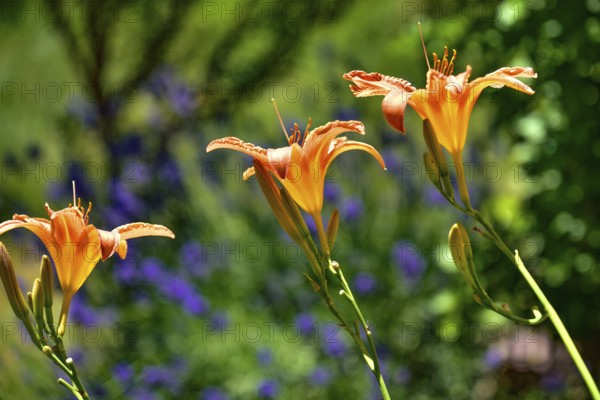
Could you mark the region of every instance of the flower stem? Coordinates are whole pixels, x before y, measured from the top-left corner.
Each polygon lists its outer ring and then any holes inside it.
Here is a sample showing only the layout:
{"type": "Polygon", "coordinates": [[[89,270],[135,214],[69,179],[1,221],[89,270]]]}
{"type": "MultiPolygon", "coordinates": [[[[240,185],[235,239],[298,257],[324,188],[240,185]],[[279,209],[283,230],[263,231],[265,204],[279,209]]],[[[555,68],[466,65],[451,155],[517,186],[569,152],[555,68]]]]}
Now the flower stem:
{"type": "Polygon", "coordinates": [[[517,251],[515,251],[515,263],[520,271],[546,310],[550,319],[554,325],[570,355],[578,369],[594,400],[600,400],[600,393],[588,369],[560,317],[552,305],[525,266],[519,257],[517,251]]]}
{"type": "Polygon", "coordinates": [[[322,283],[325,287],[321,292],[324,300],[330,310],[353,339],[369,368],[372,372],[377,380],[382,395],[384,400],[391,400],[385,381],[381,373],[380,365],[373,336],[367,322],[362,313],[338,263],[330,260],[330,252],[329,245],[320,212],[312,215],[315,221],[320,243],[323,251],[326,256],[329,271],[337,278],[342,287],[340,293],[350,304],[367,338],[369,348],[367,349],[361,337],[357,326],[355,330],[345,320],[336,308],[327,288],[327,283],[325,279],[322,283]]]}
{"type": "Polygon", "coordinates": [[[319,240],[322,250],[326,257],[326,258],[330,258],[330,252],[329,245],[321,214],[320,212],[319,212],[312,215],[315,222],[319,238],[319,240]]]}
{"type": "Polygon", "coordinates": [[[371,358],[371,364],[364,354],[366,361],[378,382],[382,394],[384,399],[389,400],[390,398],[384,379],[382,375],[374,340],[372,332],[369,327],[368,323],[364,317],[343,274],[342,269],[338,267],[336,274],[343,288],[343,295],[351,305],[367,338],[369,345],[371,358]]]}
{"type": "Polygon", "coordinates": [[[459,190],[460,197],[466,209],[470,211],[473,209],[470,202],[470,197],[468,191],[466,176],[461,151],[456,154],[452,155],[454,162],[456,170],[456,174],[459,190]]]}
{"type": "Polygon", "coordinates": [[[470,208],[470,205],[464,208],[445,196],[452,205],[460,211],[468,215],[484,226],[484,227],[494,243],[511,261],[515,265],[543,306],[564,344],[594,400],[600,400],[600,392],[589,371],[567,330],[560,317],[533,277],[518,256],[518,252],[513,253],[505,243],[493,227],[477,210],[470,208]]]}

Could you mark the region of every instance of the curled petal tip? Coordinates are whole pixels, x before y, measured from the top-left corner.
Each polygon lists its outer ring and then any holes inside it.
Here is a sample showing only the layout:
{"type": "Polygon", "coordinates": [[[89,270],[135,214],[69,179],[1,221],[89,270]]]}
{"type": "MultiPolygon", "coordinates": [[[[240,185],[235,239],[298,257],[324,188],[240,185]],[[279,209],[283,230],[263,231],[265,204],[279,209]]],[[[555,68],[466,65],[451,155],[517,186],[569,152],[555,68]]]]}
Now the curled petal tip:
{"type": "Polygon", "coordinates": [[[388,124],[401,133],[405,135],[404,120],[404,113],[409,96],[404,91],[392,91],[385,96],[382,105],[383,112],[388,124]]]}

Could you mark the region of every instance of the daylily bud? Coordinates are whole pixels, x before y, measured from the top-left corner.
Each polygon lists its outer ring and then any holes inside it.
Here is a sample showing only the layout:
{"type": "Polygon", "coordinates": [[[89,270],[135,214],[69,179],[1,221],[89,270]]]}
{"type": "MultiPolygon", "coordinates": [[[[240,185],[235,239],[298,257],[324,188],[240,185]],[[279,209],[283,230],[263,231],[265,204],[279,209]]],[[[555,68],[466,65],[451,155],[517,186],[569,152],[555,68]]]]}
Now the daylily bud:
{"type": "Polygon", "coordinates": [[[10,257],[7,252],[4,244],[0,242],[0,277],[4,286],[9,302],[16,316],[21,320],[27,319],[29,314],[29,308],[25,299],[19,287],[10,257]]]}
{"type": "Polygon", "coordinates": [[[44,307],[52,307],[53,303],[53,273],[51,264],[49,259],[45,254],[42,258],[40,268],[40,277],[42,286],[42,290],[44,295],[44,307]]]}
{"type": "Polygon", "coordinates": [[[310,276],[306,273],[303,274],[306,276],[310,283],[313,289],[316,293],[320,293],[321,292],[321,288],[317,282],[310,276]]]}
{"type": "Polygon", "coordinates": [[[470,201],[470,197],[468,192],[467,181],[461,153],[453,154],[453,157],[456,170],[456,176],[458,184],[460,198],[464,205],[468,210],[473,210],[470,201]]]}
{"type": "Polygon", "coordinates": [[[326,233],[327,239],[330,246],[331,247],[334,245],[336,240],[339,226],[339,213],[337,209],[335,209],[332,214],[328,222],[326,233]]]}
{"type": "Polygon", "coordinates": [[[423,122],[423,134],[427,147],[437,166],[443,187],[444,191],[451,197],[453,196],[453,188],[449,176],[446,160],[439,142],[436,136],[432,125],[428,119],[424,119],[423,122]]]}
{"type": "Polygon", "coordinates": [[[286,211],[282,202],[281,193],[270,174],[259,162],[255,161],[254,164],[254,168],[257,179],[262,191],[270,205],[277,219],[282,227],[292,240],[297,241],[301,239],[301,234],[298,230],[297,226],[293,223],[291,217],[286,211]]]}
{"type": "Polygon", "coordinates": [[[36,278],[33,285],[32,296],[33,309],[34,317],[36,321],[43,320],[44,296],[41,279],[36,278]]]}
{"type": "Polygon", "coordinates": [[[437,188],[441,190],[441,185],[439,172],[439,168],[433,156],[428,152],[423,153],[423,160],[425,168],[427,175],[430,180],[437,188]]]}
{"type": "Polygon", "coordinates": [[[289,193],[283,186],[280,190],[282,204],[285,210],[291,218],[292,222],[300,233],[303,241],[304,239],[310,236],[310,232],[302,215],[297,204],[289,193]]]}
{"type": "Polygon", "coordinates": [[[455,223],[450,230],[448,238],[451,254],[457,268],[463,275],[468,284],[471,288],[476,289],[475,279],[472,275],[474,269],[470,267],[473,262],[473,256],[468,235],[463,225],[459,223],[455,223]]]}

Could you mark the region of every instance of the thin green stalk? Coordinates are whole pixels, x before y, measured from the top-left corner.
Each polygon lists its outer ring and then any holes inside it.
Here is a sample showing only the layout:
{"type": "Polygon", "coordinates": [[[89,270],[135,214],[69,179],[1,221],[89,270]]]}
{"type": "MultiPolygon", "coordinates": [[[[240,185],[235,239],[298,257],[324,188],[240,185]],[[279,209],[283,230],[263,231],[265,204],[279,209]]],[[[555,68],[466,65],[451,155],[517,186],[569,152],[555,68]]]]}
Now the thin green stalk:
{"type": "Polygon", "coordinates": [[[467,203],[466,208],[461,206],[452,198],[442,192],[442,195],[457,209],[473,218],[484,227],[494,243],[509,259],[518,269],[543,306],[549,318],[552,322],[590,392],[594,400],[600,400],[600,392],[572,339],[569,334],[560,317],[550,302],[518,256],[518,252],[513,253],[496,231],[492,225],[477,210],[472,208],[467,203]]]}
{"type": "Polygon", "coordinates": [[[536,282],[523,263],[520,258],[517,251],[515,251],[515,263],[526,280],[546,310],[550,319],[553,323],[571,357],[576,365],[594,400],[600,400],[600,392],[574,343],[560,317],[552,305],[536,282]]]}
{"type": "Polygon", "coordinates": [[[322,250],[328,260],[330,255],[329,245],[321,214],[320,212],[312,215],[315,222],[319,238],[319,240],[322,250]]]}
{"type": "Polygon", "coordinates": [[[343,290],[339,293],[344,296],[351,305],[368,340],[370,351],[366,349],[359,332],[352,331],[352,328],[346,323],[344,319],[335,307],[331,298],[327,297],[327,304],[330,309],[343,324],[346,330],[351,336],[364,357],[365,361],[373,373],[377,381],[384,400],[391,400],[385,381],[381,373],[379,361],[372,333],[356,301],[339,265],[330,261],[330,253],[329,246],[321,215],[322,214],[318,213],[312,216],[315,221],[320,243],[323,250],[329,263],[329,270],[338,278],[343,290]]]}

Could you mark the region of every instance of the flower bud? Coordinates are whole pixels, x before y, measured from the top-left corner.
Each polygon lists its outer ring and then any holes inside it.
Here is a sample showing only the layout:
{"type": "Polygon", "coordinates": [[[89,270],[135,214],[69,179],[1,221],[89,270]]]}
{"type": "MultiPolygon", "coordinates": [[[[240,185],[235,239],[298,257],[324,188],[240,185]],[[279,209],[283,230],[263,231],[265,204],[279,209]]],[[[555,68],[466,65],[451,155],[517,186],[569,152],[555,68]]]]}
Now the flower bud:
{"type": "Polygon", "coordinates": [[[42,290],[44,297],[44,307],[52,307],[53,303],[53,273],[51,264],[49,259],[45,254],[42,258],[40,268],[40,275],[42,290]]]}
{"type": "Polygon", "coordinates": [[[470,242],[466,231],[463,225],[459,223],[455,223],[450,230],[448,238],[451,254],[457,268],[462,274],[470,287],[475,290],[477,286],[475,282],[475,278],[473,277],[474,269],[472,265],[473,261],[473,256],[470,242]]]}
{"type": "Polygon", "coordinates": [[[29,308],[25,299],[19,287],[10,256],[9,256],[3,243],[0,242],[0,276],[11,307],[15,315],[21,320],[27,319],[29,314],[29,308]]]}
{"type": "Polygon", "coordinates": [[[326,234],[329,245],[331,247],[334,245],[336,240],[339,226],[339,213],[336,208],[332,213],[330,218],[328,222],[326,234]]]}
{"type": "Polygon", "coordinates": [[[35,320],[38,321],[43,320],[44,299],[44,295],[41,280],[37,277],[34,282],[32,293],[33,312],[35,320]]]}
{"type": "Polygon", "coordinates": [[[269,172],[259,162],[255,161],[254,164],[255,174],[262,191],[270,205],[279,223],[292,240],[297,241],[301,240],[302,236],[293,222],[290,215],[286,211],[282,202],[281,193],[269,172]]]}
{"type": "Polygon", "coordinates": [[[429,120],[425,119],[423,122],[423,134],[427,147],[437,166],[443,187],[444,191],[451,197],[453,196],[453,188],[450,179],[445,157],[440,144],[429,120]]]}
{"type": "Polygon", "coordinates": [[[423,161],[427,175],[431,182],[439,189],[441,189],[441,185],[439,172],[439,168],[433,156],[428,152],[423,153],[423,161]]]}

